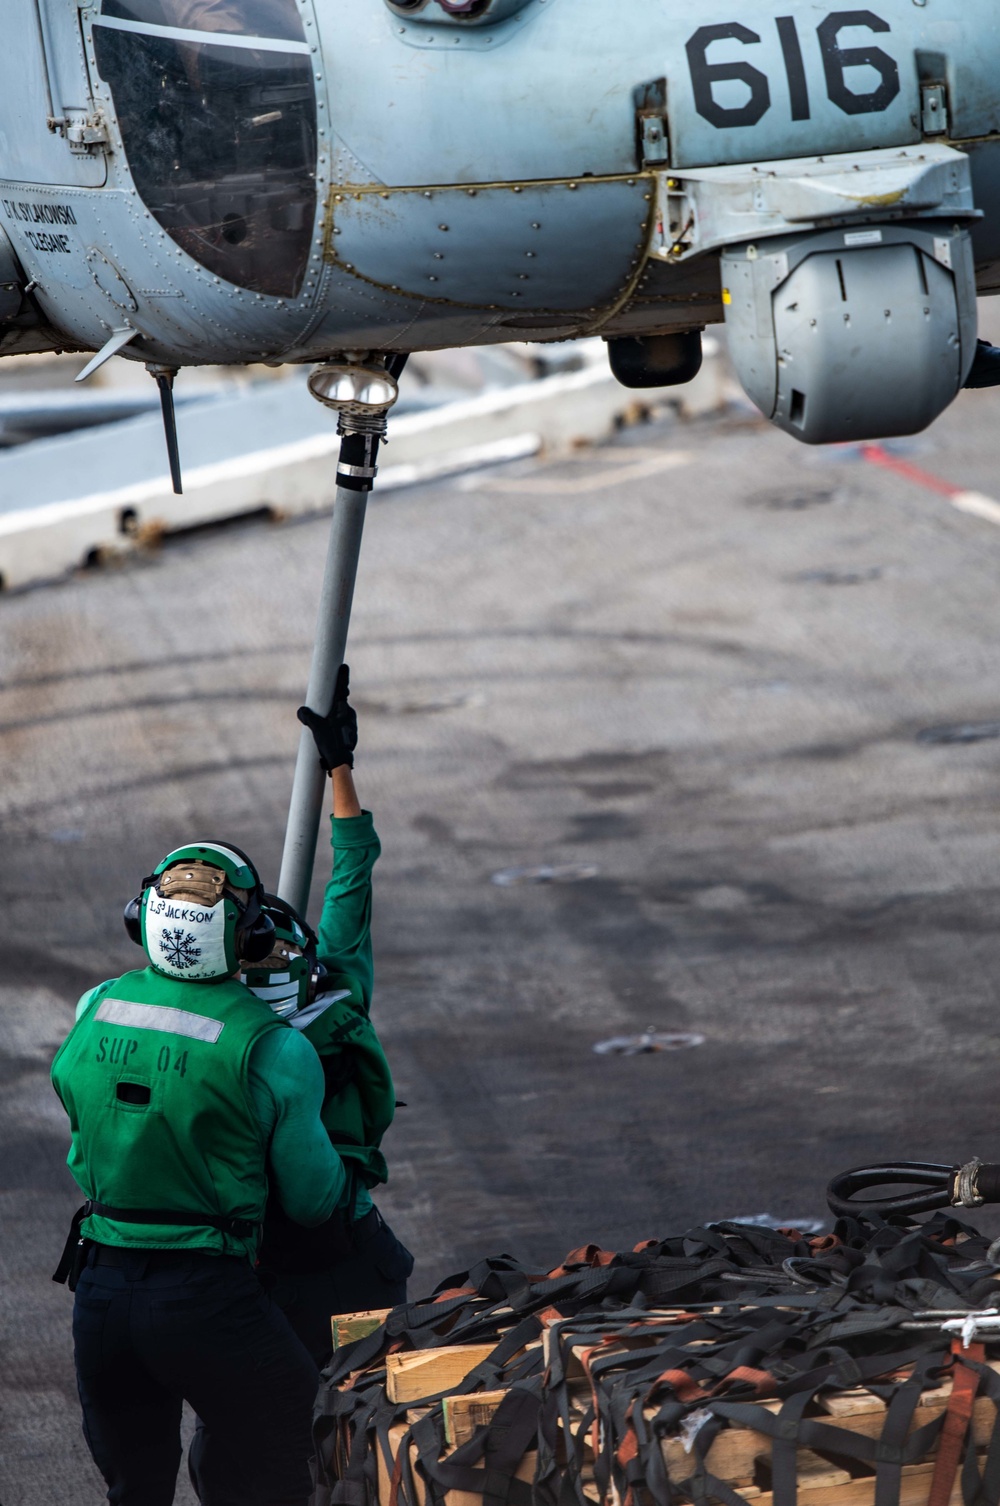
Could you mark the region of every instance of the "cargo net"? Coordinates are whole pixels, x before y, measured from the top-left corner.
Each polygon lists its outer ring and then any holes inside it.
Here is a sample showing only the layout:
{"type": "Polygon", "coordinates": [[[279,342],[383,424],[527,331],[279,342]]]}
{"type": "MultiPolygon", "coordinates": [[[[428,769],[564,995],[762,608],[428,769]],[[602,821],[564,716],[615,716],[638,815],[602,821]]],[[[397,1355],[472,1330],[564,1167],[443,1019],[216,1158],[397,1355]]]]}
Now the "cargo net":
{"type": "Polygon", "coordinates": [[[808,1239],[797,1232],[722,1222],[616,1255],[588,1245],[546,1275],[532,1274],[511,1257],[498,1256],[442,1283],[431,1298],[388,1311],[334,1319],[336,1351],[322,1381],[316,1419],[317,1506],[669,1506],[677,1503],[785,1506],[995,1506],[1000,1500],[1000,1327],[991,1335],[990,1309],[1000,1291],[986,1236],[940,1213],[918,1227],[841,1219],[832,1235],[808,1239]]]}

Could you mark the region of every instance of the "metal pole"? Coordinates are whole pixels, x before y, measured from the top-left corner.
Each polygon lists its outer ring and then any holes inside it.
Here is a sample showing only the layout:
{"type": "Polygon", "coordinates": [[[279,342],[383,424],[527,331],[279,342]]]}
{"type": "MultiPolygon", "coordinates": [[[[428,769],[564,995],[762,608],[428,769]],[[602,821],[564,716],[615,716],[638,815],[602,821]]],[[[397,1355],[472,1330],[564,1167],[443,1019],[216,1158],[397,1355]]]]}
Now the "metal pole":
{"type": "MultiPolygon", "coordinates": [[[[347,434],[342,441],[338,480],[321,596],[316,637],[306,697],[309,707],[324,717],[330,711],[337,671],[344,660],[368,496],[374,476],[378,435],[347,434]]],[[[277,893],[302,915],[306,914],[327,782],[310,730],[303,728],[300,737],[277,893]]]]}

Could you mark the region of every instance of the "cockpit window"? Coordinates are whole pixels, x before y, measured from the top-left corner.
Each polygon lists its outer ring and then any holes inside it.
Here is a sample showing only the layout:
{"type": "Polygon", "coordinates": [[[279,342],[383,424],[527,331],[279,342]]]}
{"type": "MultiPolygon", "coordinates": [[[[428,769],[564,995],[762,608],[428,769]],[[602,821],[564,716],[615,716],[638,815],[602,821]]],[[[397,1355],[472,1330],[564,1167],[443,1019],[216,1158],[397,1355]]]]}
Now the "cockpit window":
{"type": "MultiPolygon", "coordinates": [[[[285,51],[242,45],[181,41],[97,21],[92,31],[98,70],[110,88],[133,181],[143,202],[173,240],[208,270],[234,284],[271,296],[298,296],[308,263],[316,208],[316,106],[311,58],[304,48],[285,51]]],[[[239,11],[243,15],[279,5],[278,0],[203,0],[202,11],[239,11]]],[[[175,15],[195,9],[196,0],[113,0],[120,9],[151,11],[155,3],[175,15]]]]}
{"type": "Polygon", "coordinates": [[[102,13],[107,16],[143,24],[222,33],[231,33],[295,41],[305,41],[304,29],[296,0],[103,0],[102,13]]]}

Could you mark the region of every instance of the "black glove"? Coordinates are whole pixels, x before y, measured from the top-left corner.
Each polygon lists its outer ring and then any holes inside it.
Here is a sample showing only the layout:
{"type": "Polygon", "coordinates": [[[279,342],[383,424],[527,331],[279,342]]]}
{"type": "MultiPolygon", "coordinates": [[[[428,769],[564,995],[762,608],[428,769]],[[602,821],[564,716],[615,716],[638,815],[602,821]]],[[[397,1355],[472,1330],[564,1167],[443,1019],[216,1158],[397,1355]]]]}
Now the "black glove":
{"type": "Polygon", "coordinates": [[[343,663],[338,672],[330,711],[324,718],[307,706],[298,707],[297,718],[312,732],[323,768],[329,773],[341,766],[354,767],[353,755],[358,741],[357,715],[349,703],[349,667],[343,663]]]}

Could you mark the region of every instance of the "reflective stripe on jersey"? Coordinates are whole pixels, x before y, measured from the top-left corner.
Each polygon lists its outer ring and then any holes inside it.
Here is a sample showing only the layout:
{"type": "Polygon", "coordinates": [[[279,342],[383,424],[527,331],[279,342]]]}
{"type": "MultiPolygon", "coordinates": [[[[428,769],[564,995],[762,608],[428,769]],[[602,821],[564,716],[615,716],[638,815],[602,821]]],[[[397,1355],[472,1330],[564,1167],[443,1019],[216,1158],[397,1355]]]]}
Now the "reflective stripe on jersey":
{"type": "Polygon", "coordinates": [[[136,1029],[158,1031],[215,1044],[219,1039],[224,1028],[224,1022],[181,1009],[136,1002],[109,996],[98,1007],[95,1018],[104,1022],[136,1029]]]}

